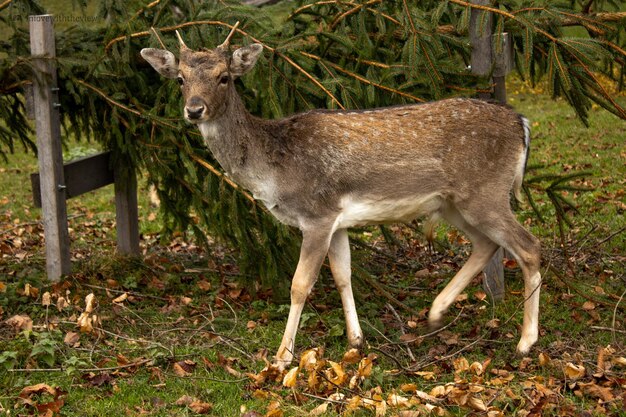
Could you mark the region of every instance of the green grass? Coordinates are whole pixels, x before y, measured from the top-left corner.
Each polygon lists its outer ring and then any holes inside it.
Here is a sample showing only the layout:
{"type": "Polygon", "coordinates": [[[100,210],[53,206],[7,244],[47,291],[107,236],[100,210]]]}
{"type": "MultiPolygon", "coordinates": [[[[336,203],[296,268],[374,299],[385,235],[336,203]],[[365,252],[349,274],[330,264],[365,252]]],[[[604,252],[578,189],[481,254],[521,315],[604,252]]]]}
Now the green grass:
{"type": "MultiPolygon", "coordinates": [[[[275,400],[286,415],[303,415],[321,402],[293,392],[274,382],[256,388],[246,373],[257,374],[278,348],[289,306],[276,304],[269,289],[259,288],[239,277],[232,250],[215,243],[208,249],[199,248],[182,236],[160,243],[158,210],[150,205],[143,184],[139,193],[143,260],[120,258],[115,255],[114,208],[112,186],[68,201],[72,242],[73,274],[60,284],[46,283],[40,211],[32,207],[28,175],[37,170],[34,156],[19,151],[0,164],[0,286],[0,351],[0,398],[1,407],[23,415],[29,409],[17,398],[22,388],[42,382],[66,391],[60,415],[75,416],[129,415],[182,416],[195,414],[189,407],[175,404],[184,394],[213,405],[211,416],[238,415],[242,406],[264,415],[275,400]],[[78,332],[75,322],[85,307],[84,296],[94,292],[103,334],[80,333],[78,346],[63,342],[68,332],[78,332]],[[16,314],[27,314],[35,323],[32,332],[15,332],[3,321],[16,314]],[[41,304],[45,292],[68,298],[72,304],[61,311],[41,304]],[[187,359],[195,363],[187,376],[176,375],[176,363],[187,359]],[[26,283],[39,290],[39,294],[24,295],[26,283]],[[111,301],[126,291],[130,297],[119,304],[111,301]],[[128,362],[142,363],[135,367],[123,367],[128,362]]],[[[368,343],[363,352],[379,355],[372,373],[361,385],[362,394],[380,385],[385,397],[405,383],[415,383],[424,392],[464,376],[465,380],[496,391],[492,405],[508,415],[541,403],[532,380],[560,389],[543,407],[542,415],[557,415],[561,412],[619,415],[622,398],[607,402],[600,410],[597,397],[583,393],[563,376],[563,366],[569,362],[586,366],[585,384],[607,383],[624,368],[609,369],[607,379],[593,377],[599,349],[612,344],[616,356],[624,356],[624,303],[617,305],[624,288],[624,233],[620,233],[624,208],[624,122],[600,110],[593,110],[588,129],[575,119],[573,111],[564,104],[513,83],[511,104],[531,119],[534,131],[530,164],[546,166],[539,172],[591,172],[579,183],[594,189],[569,195],[581,214],[569,213],[574,227],[565,229],[565,243],[561,240],[550,203],[536,190],[532,192],[547,223],[541,224],[525,202],[518,216],[541,239],[544,247],[541,337],[526,363],[513,355],[522,319],[520,271],[507,269],[507,292],[504,302],[494,305],[484,299],[478,279],[467,289],[467,299],[456,302],[447,316],[452,323],[444,332],[409,346],[417,361],[437,376],[434,381],[409,373],[390,372],[413,364],[404,346],[395,344],[403,337],[399,322],[386,305],[389,301],[360,278],[353,279],[361,323],[368,343]],[[465,357],[469,363],[490,360],[486,375],[454,374],[454,358],[465,357]],[[496,369],[511,372],[515,379],[501,387],[494,384],[496,369]],[[539,352],[551,358],[550,364],[539,364],[539,352]],[[503,394],[509,388],[514,397],[503,394]]],[[[391,228],[402,248],[387,247],[376,229],[355,230],[354,235],[377,244],[386,255],[372,256],[355,250],[353,263],[366,264],[388,291],[419,315],[395,305],[406,333],[428,334],[425,312],[432,300],[467,257],[469,246],[457,242],[445,226],[439,229],[436,253],[428,254],[425,243],[407,227],[391,228]],[[415,272],[426,269],[430,272],[417,278],[415,272]]],[[[325,269],[306,307],[298,337],[296,357],[307,348],[325,347],[324,358],[339,362],[346,349],[339,295],[325,269]]],[[[92,144],[70,142],[66,157],[91,152],[92,144]]],[[[330,391],[310,392],[302,375],[294,392],[327,397],[330,391]]],[[[441,404],[452,415],[465,415],[471,410],[448,401],[441,404]]],[[[360,410],[353,415],[373,415],[372,411],[360,410]]],[[[352,392],[338,389],[350,398],[352,392]]]]}

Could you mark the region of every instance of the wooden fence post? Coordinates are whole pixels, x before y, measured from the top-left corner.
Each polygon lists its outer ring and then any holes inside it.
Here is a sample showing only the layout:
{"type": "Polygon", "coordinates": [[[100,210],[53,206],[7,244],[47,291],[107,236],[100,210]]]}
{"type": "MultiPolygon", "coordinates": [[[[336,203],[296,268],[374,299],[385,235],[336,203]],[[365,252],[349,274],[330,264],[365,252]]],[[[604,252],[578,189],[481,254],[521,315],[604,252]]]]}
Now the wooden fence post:
{"type": "MultiPolygon", "coordinates": [[[[474,8],[471,10],[469,27],[470,33],[470,40],[472,48],[471,55],[471,72],[478,75],[486,75],[491,72],[494,61],[494,55],[492,47],[492,14],[474,8]]],[[[483,271],[484,272],[483,287],[494,301],[501,301],[504,297],[504,268],[502,263],[504,252],[502,248],[499,248],[483,271]]],[[[471,0],[472,4],[483,5],[490,5],[490,0],[471,0]]],[[[479,98],[484,99],[490,99],[494,97],[491,93],[479,93],[479,98]]],[[[503,83],[503,77],[500,82],[503,83]]]]}
{"type": "Polygon", "coordinates": [[[60,132],[59,106],[55,57],[55,42],[52,15],[29,16],[31,53],[35,70],[33,81],[33,93],[36,124],[39,170],[41,174],[41,195],[46,254],[46,267],[48,279],[56,282],[63,275],[71,272],[65,189],[60,132]]]}
{"type": "Polygon", "coordinates": [[[137,192],[137,180],[134,172],[128,174],[130,177],[122,181],[117,171],[114,174],[114,186],[115,192],[116,214],[117,246],[119,254],[136,256],[140,255],[139,238],[138,213],[137,192]]]}

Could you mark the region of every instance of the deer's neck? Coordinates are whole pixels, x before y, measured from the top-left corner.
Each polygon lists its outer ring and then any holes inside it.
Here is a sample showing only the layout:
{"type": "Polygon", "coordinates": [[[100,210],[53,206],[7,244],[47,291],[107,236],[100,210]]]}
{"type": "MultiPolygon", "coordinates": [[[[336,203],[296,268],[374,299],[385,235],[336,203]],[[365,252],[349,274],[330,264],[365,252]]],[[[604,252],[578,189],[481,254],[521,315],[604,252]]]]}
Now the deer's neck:
{"type": "Polygon", "coordinates": [[[258,126],[262,121],[254,117],[246,110],[240,97],[232,88],[226,109],[220,117],[212,121],[202,123],[198,126],[206,144],[215,158],[220,164],[224,170],[233,180],[251,191],[255,191],[256,185],[259,181],[259,174],[264,172],[264,168],[267,168],[266,153],[262,145],[267,142],[263,137],[265,131],[258,126]]]}

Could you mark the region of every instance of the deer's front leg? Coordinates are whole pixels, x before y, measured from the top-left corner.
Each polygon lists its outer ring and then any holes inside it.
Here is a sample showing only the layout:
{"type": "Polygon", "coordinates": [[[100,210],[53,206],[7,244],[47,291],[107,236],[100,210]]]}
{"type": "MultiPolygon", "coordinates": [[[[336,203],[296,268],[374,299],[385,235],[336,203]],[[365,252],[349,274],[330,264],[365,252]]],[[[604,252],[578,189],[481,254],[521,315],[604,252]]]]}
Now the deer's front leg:
{"type": "Polygon", "coordinates": [[[335,283],[341,297],[346,323],[346,332],[350,346],[354,348],[361,348],[363,343],[363,335],[358,318],[351,283],[351,259],[348,233],[346,229],[339,229],[334,233],[332,237],[328,254],[330,266],[335,283]]]}
{"type": "Polygon", "coordinates": [[[305,230],[303,233],[303,238],[299,261],[292,281],[291,292],[291,304],[286,328],[279,348],[275,358],[275,364],[278,368],[283,369],[291,363],[293,356],[294,344],[300,318],[306,299],[310,292],[317,278],[319,271],[328,251],[330,241],[331,231],[319,228],[316,230],[305,230]]]}

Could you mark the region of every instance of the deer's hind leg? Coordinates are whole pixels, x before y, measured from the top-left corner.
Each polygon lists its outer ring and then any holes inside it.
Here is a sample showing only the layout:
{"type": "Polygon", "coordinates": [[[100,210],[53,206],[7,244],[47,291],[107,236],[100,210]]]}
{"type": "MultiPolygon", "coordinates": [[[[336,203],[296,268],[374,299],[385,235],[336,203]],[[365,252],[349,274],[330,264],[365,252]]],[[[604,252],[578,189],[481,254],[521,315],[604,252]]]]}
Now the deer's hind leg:
{"type": "MultiPolygon", "coordinates": [[[[541,282],[540,265],[540,241],[526,230],[515,218],[506,199],[490,198],[491,202],[504,201],[507,203],[487,205],[476,204],[457,211],[464,224],[456,225],[468,234],[473,243],[476,247],[475,231],[488,240],[492,249],[500,246],[509,251],[515,258],[522,270],[525,288],[524,315],[521,338],[517,346],[518,354],[526,354],[538,338],[539,307],[541,282]]],[[[474,198],[474,202],[480,202],[481,198],[474,198]]],[[[490,253],[485,262],[489,260],[493,253],[490,253]]],[[[471,256],[466,265],[471,262],[471,256]]],[[[449,287],[457,277],[455,276],[449,287]]],[[[456,220],[454,215],[452,220],[456,220]]],[[[462,273],[463,269],[457,275],[462,273]]],[[[484,263],[480,268],[484,267],[484,263]]]]}
{"type": "Polygon", "coordinates": [[[498,245],[476,228],[470,225],[457,210],[453,208],[449,208],[443,216],[450,223],[465,233],[472,243],[472,251],[470,256],[463,266],[435,299],[429,313],[429,324],[431,328],[437,328],[441,327],[443,316],[450,306],[476,275],[483,270],[497,249],[498,245]]]}

